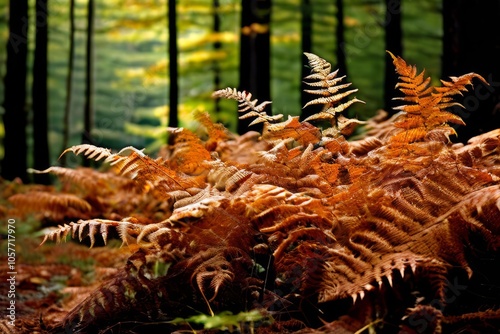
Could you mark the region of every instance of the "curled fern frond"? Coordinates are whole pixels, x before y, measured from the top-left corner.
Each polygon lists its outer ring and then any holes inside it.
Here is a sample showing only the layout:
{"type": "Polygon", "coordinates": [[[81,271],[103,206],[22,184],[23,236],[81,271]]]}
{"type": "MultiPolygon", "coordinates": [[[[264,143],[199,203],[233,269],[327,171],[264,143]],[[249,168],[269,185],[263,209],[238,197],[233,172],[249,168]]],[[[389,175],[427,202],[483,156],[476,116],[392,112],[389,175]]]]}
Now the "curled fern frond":
{"type": "Polygon", "coordinates": [[[338,122],[339,114],[353,104],[357,102],[364,103],[364,101],[360,100],[355,97],[343,103],[339,103],[353,93],[357,92],[359,89],[344,90],[352,84],[348,83],[340,85],[339,84],[346,76],[337,77],[338,70],[331,72],[331,64],[314,54],[310,53],[304,53],[308,59],[312,74],[304,78],[307,85],[317,89],[305,91],[311,94],[322,96],[312,100],[305,104],[304,108],[313,105],[319,104],[324,106],[321,112],[308,117],[304,121],[325,120],[330,122],[332,126],[328,131],[323,133],[326,136],[331,136],[336,137],[340,135],[349,135],[355,123],[350,123],[349,127],[340,129],[338,122]]]}
{"type": "Polygon", "coordinates": [[[86,157],[93,160],[98,161],[104,158],[108,158],[112,154],[110,150],[106,148],[98,147],[93,145],[87,144],[82,144],[80,145],[73,146],[69,148],[62,152],[61,156],[69,152],[73,152],[74,154],[79,155],[83,153],[86,157]]]}
{"type": "Polygon", "coordinates": [[[282,119],[283,115],[282,114],[274,115],[268,115],[264,110],[267,105],[273,103],[270,101],[265,101],[257,105],[258,100],[256,99],[252,100],[252,94],[244,91],[243,92],[239,91],[235,88],[228,88],[216,91],[211,95],[214,97],[223,97],[229,99],[237,100],[239,102],[238,109],[239,113],[246,113],[239,117],[240,119],[244,119],[252,117],[256,117],[257,118],[248,125],[252,125],[260,123],[271,123],[282,119]]]}

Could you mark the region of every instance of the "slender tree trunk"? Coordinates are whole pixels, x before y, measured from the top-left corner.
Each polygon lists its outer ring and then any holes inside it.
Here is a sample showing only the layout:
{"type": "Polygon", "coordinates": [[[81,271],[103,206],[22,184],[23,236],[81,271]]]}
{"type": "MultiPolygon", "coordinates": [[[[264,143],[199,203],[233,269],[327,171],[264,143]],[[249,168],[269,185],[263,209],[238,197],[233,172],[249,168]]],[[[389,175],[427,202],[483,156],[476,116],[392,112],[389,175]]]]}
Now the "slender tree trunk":
{"type": "Polygon", "coordinates": [[[464,94],[463,100],[459,101],[466,109],[456,107],[451,110],[458,114],[467,123],[467,127],[458,127],[458,141],[465,142],[471,137],[497,128],[500,123],[500,68],[499,64],[500,54],[500,26],[498,22],[500,18],[500,0],[483,1],[475,0],[443,0],[443,43],[442,78],[449,81],[449,76],[456,76],[471,72],[479,73],[489,82],[488,86],[478,82],[474,81],[474,92],[464,94]]]}
{"type": "MultiPolygon", "coordinates": [[[[242,0],[241,28],[240,47],[240,75],[239,90],[249,92],[261,102],[271,100],[270,87],[270,31],[271,9],[271,0],[242,0]]],[[[242,134],[250,130],[260,129],[260,126],[249,128],[248,125],[253,119],[238,120],[238,133],[242,134]]],[[[267,113],[271,114],[270,104],[267,109],[267,113]]]]}
{"type": "MultiPolygon", "coordinates": [[[[63,136],[62,147],[61,152],[69,146],[70,123],[72,92],[73,67],[74,63],[74,53],[75,45],[74,41],[75,31],[75,0],[70,0],[69,7],[69,42],[68,61],[66,83],[66,92],[65,107],[63,121],[63,136]]],[[[62,166],[66,166],[66,155],[64,155],[60,158],[60,162],[62,166]]]]}
{"type": "MultiPolygon", "coordinates": [[[[213,14],[213,32],[218,35],[221,31],[220,24],[220,16],[219,12],[220,6],[220,0],[213,0],[212,6],[213,14]]],[[[219,63],[216,59],[213,63],[213,73],[214,71],[213,86],[214,86],[213,90],[216,91],[220,89],[220,77],[221,73],[219,63]]],[[[214,103],[214,109],[216,113],[220,113],[220,98],[215,98],[214,103]]],[[[222,43],[217,39],[213,44],[213,48],[217,53],[222,47],[222,43]]]]}
{"type": "MultiPolygon", "coordinates": [[[[93,60],[94,52],[94,25],[95,5],[94,0],[88,0],[87,13],[87,30],[86,53],[86,67],[85,90],[84,115],[84,127],[82,135],[82,143],[89,143],[93,144],[93,140],[91,135],[94,122],[93,98],[94,90],[94,58],[93,60]]],[[[88,159],[83,159],[83,166],[90,166],[90,160],[88,159]]]]}
{"type": "Polygon", "coordinates": [[[441,72],[443,79],[450,75],[457,75],[456,71],[457,71],[459,63],[459,52],[460,48],[459,43],[459,8],[457,0],[442,0],[443,33],[442,56],[441,72]]]}
{"type": "Polygon", "coordinates": [[[336,45],[337,45],[336,49],[337,67],[339,70],[339,75],[348,75],[347,69],[346,56],[344,50],[340,46],[345,44],[345,36],[344,13],[344,5],[343,0],[336,0],[336,4],[337,12],[336,16],[337,20],[336,37],[336,45]]]}
{"type": "MultiPolygon", "coordinates": [[[[33,112],[34,159],[34,168],[40,170],[44,170],[50,166],[48,138],[48,91],[47,87],[48,67],[47,53],[48,49],[48,15],[47,0],[36,0],[36,43],[34,55],[33,76],[32,94],[33,112]]],[[[50,184],[50,179],[49,174],[35,174],[34,179],[35,183],[50,184]]]]}
{"type": "MultiPolygon", "coordinates": [[[[301,0],[301,11],[302,15],[301,22],[301,48],[302,52],[312,52],[312,5],[310,0],[301,0]]],[[[303,90],[311,88],[305,84],[303,79],[310,74],[310,68],[306,66],[307,62],[307,58],[303,55],[302,59],[301,76],[300,81],[301,79],[301,105],[303,106],[312,99],[310,95],[303,90]]],[[[308,107],[307,109],[303,109],[301,113],[301,119],[304,119],[308,117],[313,113],[311,108],[308,107]]]]}
{"type": "MultiPolygon", "coordinates": [[[[386,0],[386,15],[384,23],[385,23],[385,49],[399,56],[403,56],[402,34],[401,19],[401,6],[402,0],[386,0]]],[[[397,95],[395,88],[398,78],[396,73],[390,56],[386,54],[385,61],[384,99],[384,110],[390,113],[393,113],[393,107],[396,105],[393,99],[397,95]]]]}
{"type": "Polygon", "coordinates": [[[171,127],[178,127],[178,94],[179,96],[178,87],[178,63],[177,56],[178,58],[177,35],[176,12],[176,0],[168,0],[168,19],[169,41],[169,48],[168,52],[169,62],[169,75],[170,79],[169,92],[169,120],[168,125],[171,127]]]}
{"type": "Polygon", "coordinates": [[[25,108],[26,92],[26,85],[28,41],[28,0],[10,0],[9,35],[6,48],[7,50],[7,68],[4,83],[5,90],[3,124],[4,124],[5,134],[3,141],[4,149],[4,154],[1,174],[3,178],[11,180],[19,176],[23,182],[27,182],[27,153],[26,130],[27,117],[25,108]]]}

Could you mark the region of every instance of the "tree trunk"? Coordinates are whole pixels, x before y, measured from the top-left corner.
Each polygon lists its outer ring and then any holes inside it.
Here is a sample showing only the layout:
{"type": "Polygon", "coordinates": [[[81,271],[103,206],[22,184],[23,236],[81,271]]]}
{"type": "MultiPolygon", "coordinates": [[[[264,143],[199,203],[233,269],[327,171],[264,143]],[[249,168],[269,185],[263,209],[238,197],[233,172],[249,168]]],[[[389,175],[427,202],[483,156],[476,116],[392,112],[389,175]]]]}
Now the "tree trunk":
{"type": "Polygon", "coordinates": [[[336,0],[336,4],[337,12],[336,16],[337,20],[336,37],[336,52],[337,64],[336,68],[339,69],[339,76],[348,75],[347,71],[346,56],[344,51],[341,45],[345,45],[345,39],[344,34],[345,36],[344,13],[344,7],[343,0],[336,0]]]}
{"type": "MultiPolygon", "coordinates": [[[[47,56],[48,40],[48,15],[47,0],[36,0],[36,44],[34,53],[33,76],[32,94],[33,114],[34,162],[34,169],[43,170],[50,166],[48,138],[48,91],[47,86],[48,64],[47,56]]],[[[50,178],[49,174],[34,174],[34,182],[42,184],[50,184],[50,178]]]]}
{"type": "Polygon", "coordinates": [[[4,179],[11,180],[19,176],[23,182],[27,182],[27,153],[26,130],[27,117],[25,108],[26,92],[26,85],[28,41],[28,0],[10,0],[9,36],[6,48],[7,50],[7,68],[4,80],[5,96],[3,105],[5,110],[3,117],[3,121],[5,132],[3,143],[4,147],[4,154],[1,174],[4,179]]]}
{"type": "MultiPolygon", "coordinates": [[[[75,43],[74,44],[75,28],[75,0],[70,0],[69,7],[69,44],[67,72],[66,83],[66,94],[65,107],[63,121],[63,138],[61,152],[65,150],[69,146],[70,124],[71,109],[72,91],[72,87],[75,43]]],[[[66,166],[66,156],[68,155],[64,155],[60,158],[60,162],[62,166],[66,166]]]]}
{"type": "Polygon", "coordinates": [[[458,68],[459,58],[459,27],[457,26],[459,23],[459,11],[458,13],[459,6],[456,5],[457,0],[442,0],[442,7],[443,29],[442,48],[443,46],[442,55],[441,73],[444,80],[446,76],[456,72],[458,68]]]}
{"type": "MultiPolygon", "coordinates": [[[[385,27],[385,48],[394,54],[402,57],[403,55],[402,37],[401,16],[401,0],[386,0],[386,16],[384,21],[385,27]]],[[[385,57],[385,68],[384,91],[384,110],[392,114],[393,113],[393,109],[396,105],[393,99],[397,93],[395,86],[398,80],[398,76],[395,70],[391,57],[387,54],[385,57]]]]}
{"type": "MultiPolygon", "coordinates": [[[[218,35],[221,31],[220,24],[220,17],[219,13],[220,5],[220,0],[213,0],[212,6],[213,14],[213,33],[218,35]]],[[[214,73],[213,82],[213,91],[217,91],[217,90],[221,89],[220,84],[220,68],[218,60],[213,61],[213,75],[214,73]]],[[[215,113],[220,113],[220,98],[214,98],[214,109],[215,113]]],[[[213,44],[214,51],[219,51],[222,47],[222,43],[217,39],[213,44]]]]}
{"type": "Polygon", "coordinates": [[[456,107],[451,110],[460,116],[467,123],[467,127],[458,127],[458,141],[465,142],[471,137],[497,128],[500,123],[500,67],[498,63],[500,56],[500,27],[497,23],[500,19],[500,0],[489,1],[467,0],[443,0],[443,43],[442,78],[449,81],[449,76],[456,76],[471,72],[479,73],[489,82],[489,86],[474,81],[474,92],[464,94],[463,101],[458,101],[464,105],[465,109],[456,107]]]}
{"type": "MultiPolygon", "coordinates": [[[[241,25],[240,50],[240,71],[239,90],[249,92],[260,102],[271,100],[270,87],[270,30],[271,8],[271,0],[242,0],[241,25]]],[[[246,119],[242,120],[238,120],[237,132],[241,134],[251,130],[259,130],[259,126],[249,128],[248,126],[252,119],[246,119]]],[[[267,113],[271,115],[271,108],[269,104],[267,108],[267,113]]]]}
{"type": "MultiPolygon", "coordinates": [[[[84,112],[84,127],[82,135],[82,143],[88,143],[93,144],[92,134],[92,130],[94,123],[93,97],[94,85],[94,63],[93,59],[94,53],[94,25],[95,5],[94,0],[88,0],[87,13],[87,30],[86,53],[85,93],[84,112]]],[[[90,166],[90,160],[88,159],[83,159],[83,166],[90,166]]]]}
{"type": "MultiPolygon", "coordinates": [[[[312,5],[310,0],[301,0],[301,11],[302,15],[301,22],[301,48],[302,52],[312,52],[312,5]]],[[[309,89],[311,88],[304,83],[304,78],[310,74],[310,68],[306,66],[307,62],[307,58],[303,55],[302,59],[301,76],[300,81],[301,79],[301,105],[303,106],[311,100],[311,95],[304,91],[305,89],[309,89]]],[[[314,105],[302,110],[301,115],[301,119],[305,119],[313,114],[313,109],[314,105]]]]}
{"type": "Polygon", "coordinates": [[[179,96],[178,87],[178,63],[177,56],[178,58],[177,35],[176,12],[176,0],[168,0],[168,19],[169,41],[169,48],[168,52],[169,62],[169,76],[170,80],[169,89],[169,121],[168,123],[169,127],[178,127],[178,94],[179,96]]]}

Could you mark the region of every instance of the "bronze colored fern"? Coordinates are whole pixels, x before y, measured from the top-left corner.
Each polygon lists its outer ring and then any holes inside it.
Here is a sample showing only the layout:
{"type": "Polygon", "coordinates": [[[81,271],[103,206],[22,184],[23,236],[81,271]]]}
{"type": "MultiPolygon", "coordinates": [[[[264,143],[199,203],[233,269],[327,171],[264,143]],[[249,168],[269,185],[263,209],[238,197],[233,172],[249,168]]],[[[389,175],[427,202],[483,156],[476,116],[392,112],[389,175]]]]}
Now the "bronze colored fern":
{"type": "Polygon", "coordinates": [[[416,142],[422,140],[434,131],[445,134],[446,138],[450,135],[456,134],[454,129],[446,123],[452,123],[464,125],[465,124],[460,117],[445,110],[453,106],[462,106],[453,100],[452,96],[467,91],[466,85],[472,85],[472,80],[475,78],[487,84],[484,78],[475,73],[466,74],[459,77],[450,77],[451,81],[447,81],[441,80],[443,87],[429,87],[431,77],[425,77],[425,70],[418,74],[415,66],[409,65],[400,57],[388,52],[392,58],[397,72],[401,81],[396,86],[404,95],[404,97],[396,98],[410,104],[401,105],[394,109],[401,110],[405,113],[393,124],[404,131],[393,135],[390,140],[391,145],[398,145],[416,142]]]}
{"type": "MultiPolygon", "coordinates": [[[[323,104],[325,109],[303,122],[293,117],[279,123],[279,116],[268,116],[264,110],[268,102],[258,103],[247,93],[228,88],[214,95],[238,100],[241,113],[265,124],[263,134],[251,133],[239,137],[228,135],[218,126],[211,125],[206,115],[197,115],[212,139],[200,140],[186,129],[171,129],[171,144],[165,150],[164,159],[154,159],[131,146],[117,153],[87,145],[76,146],[66,150],[110,163],[121,178],[128,177],[142,189],[132,197],[116,197],[135,203],[141,210],[116,217],[94,217],[60,225],[47,233],[43,241],[89,238],[91,247],[101,238],[105,243],[114,234],[126,245],[130,245],[132,254],[122,269],[75,308],[54,328],[54,332],[96,332],[100,330],[137,332],[194,330],[187,327],[175,327],[174,318],[187,318],[200,311],[213,315],[225,311],[257,310],[274,318],[274,324],[254,323],[252,329],[255,333],[301,332],[306,333],[362,332],[367,329],[380,333],[461,331],[465,322],[478,320],[478,331],[494,328],[500,322],[497,301],[469,297],[476,293],[472,287],[492,286],[499,282],[481,262],[481,256],[489,256],[497,265],[500,245],[500,172],[498,168],[500,133],[495,131],[473,139],[465,146],[451,144],[447,137],[454,132],[448,123],[463,123],[459,118],[446,110],[455,103],[452,97],[464,91],[474,78],[484,80],[474,73],[452,79],[439,88],[429,87],[430,80],[399,57],[391,55],[402,81],[396,86],[404,94],[401,114],[387,121],[371,120],[370,136],[350,142],[344,138],[354,124],[340,114],[358,99],[340,102],[353,93],[325,60],[312,54],[306,54],[313,73],[305,79],[319,97],[308,104],[323,104]],[[458,283],[471,285],[472,291],[450,296],[451,291],[458,283]],[[308,121],[327,120],[332,127],[322,131],[308,121]]],[[[77,175],[54,167],[47,170],[69,180],[79,179],[77,175]]],[[[106,201],[89,197],[93,207],[106,201]]],[[[117,187],[117,193],[126,193],[125,188],[117,187]]],[[[108,211],[119,206],[107,205],[108,211]]]]}

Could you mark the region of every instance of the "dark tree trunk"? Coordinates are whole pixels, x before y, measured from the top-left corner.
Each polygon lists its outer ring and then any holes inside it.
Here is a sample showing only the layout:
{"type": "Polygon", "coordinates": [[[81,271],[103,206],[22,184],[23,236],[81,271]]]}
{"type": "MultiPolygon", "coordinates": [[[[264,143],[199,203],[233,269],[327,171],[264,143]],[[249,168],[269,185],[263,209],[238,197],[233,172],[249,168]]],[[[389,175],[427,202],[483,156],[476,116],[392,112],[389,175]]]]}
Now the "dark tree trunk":
{"type": "Polygon", "coordinates": [[[27,153],[26,130],[27,117],[25,108],[26,92],[26,88],[28,32],[28,0],[10,0],[9,36],[6,47],[7,51],[7,68],[4,81],[5,93],[4,104],[5,112],[3,116],[3,122],[5,131],[4,142],[4,154],[1,174],[4,179],[11,180],[19,176],[23,182],[27,182],[27,153]]]}
{"type": "MultiPolygon", "coordinates": [[[[301,0],[301,11],[302,15],[301,24],[301,48],[302,52],[312,52],[312,5],[310,0],[301,0]]],[[[301,105],[303,106],[311,100],[311,95],[303,91],[306,89],[310,89],[310,87],[305,84],[303,80],[306,76],[310,74],[310,69],[307,65],[307,58],[303,55],[302,59],[301,78],[301,105]]],[[[310,116],[314,113],[313,109],[314,105],[302,110],[301,115],[301,119],[304,119],[310,116]]]]}
{"type": "MultiPolygon", "coordinates": [[[[271,0],[242,0],[241,28],[240,49],[240,71],[239,90],[249,92],[260,102],[271,100],[270,87],[270,31],[271,9],[271,0]]],[[[257,130],[261,128],[257,126],[250,128],[248,126],[252,119],[245,119],[243,120],[238,120],[238,133],[242,134],[250,130],[257,130]]],[[[266,111],[271,115],[271,107],[269,104],[266,111]]]]}
{"type": "MultiPolygon", "coordinates": [[[[386,0],[386,14],[384,22],[385,26],[385,49],[399,56],[403,56],[402,36],[401,17],[401,0],[386,0]]],[[[392,114],[393,112],[393,108],[397,105],[393,99],[397,93],[395,87],[398,80],[398,75],[396,74],[392,60],[390,56],[386,54],[385,61],[384,98],[384,110],[392,114]]]]}
{"type": "Polygon", "coordinates": [[[337,20],[336,37],[336,52],[337,64],[336,68],[339,69],[339,74],[340,76],[344,75],[348,75],[347,71],[346,56],[344,51],[341,45],[345,45],[345,38],[344,11],[344,7],[343,0],[336,0],[337,13],[336,16],[337,20]]]}
{"type": "Polygon", "coordinates": [[[458,12],[459,6],[456,5],[456,0],[442,0],[442,7],[443,29],[442,48],[443,46],[442,55],[442,59],[441,70],[443,79],[446,79],[447,74],[448,76],[457,71],[459,62],[459,10],[458,12]]]}
{"type": "Polygon", "coordinates": [[[176,0],[168,0],[168,19],[169,41],[168,58],[169,56],[169,76],[170,80],[169,91],[169,121],[168,123],[169,127],[178,127],[178,94],[179,96],[178,87],[178,63],[177,56],[178,58],[177,35],[176,12],[176,0]]]}
{"type": "MultiPolygon", "coordinates": [[[[44,170],[50,166],[48,138],[48,91],[47,86],[48,64],[47,56],[48,40],[48,15],[47,0],[36,0],[36,43],[34,55],[33,76],[32,94],[33,112],[34,161],[34,168],[40,170],[44,170]]],[[[34,182],[42,184],[50,184],[50,179],[49,174],[34,174],[34,182]]]]}
{"type": "MultiPolygon", "coordinates": [[[[86,53],[85,93],[84,112],[84,127],[82,135],[82,143],[89,143],[93,144],[94,142],[92,138],[92,130],[94,123],[93,99],[94,83],[94,64],[93,60],[94,52],[94,25],[95,5],[94,0],[88,0],[87,13],[87,30],[86,53]]],[[[83,159],[83,166],[90,166],[90,160],[88,159],[83,159]]]]}
{"type": "MultiPolygon", "coordinates": [[[[65,107],[63,121],[63,137],[62,148],[61,152],[66,149],[69,145],[70,121],[71,111],[72,89],[73,72],[74,58],[74,51],[75,22],[75,0],[70,0],[69,7],[69,40],[68,63],[67,67],[66,88],[66,94],[65,107]]],[[[66,159],[67,155],[63,155],[60,159],[61,166],[66,166],[66,159]]]]}
{"type": "Polygon", "coordinates": [[[500,18],[500,0],[489,1],[469,0],[443,0],[443,43],[442,78],[449,81],[449,76],[456,76],[471,72],[479,73],[489,82],[489,86],[474,81],[474,92],[465,95],[461,103],[465,106],[465,110],[458,107],[451,110],[459,115],[468,125],[457,129],[459,141],[465,142],[471,137],[498,128],[500,121],[500,26],[498,22],[500,18]]]}
{"type": "MultiPolygon", "coordinates": [[[[213,32],[218,35],[221,31],[220,22],[220,16],[219,12],[220,6],[220,0],[213,0],[212,6],[213,12],[213,32]]],[[[216,59],[213,63],[213,75],[214,73],[213,81],[214,91],[221,89],[220,84],[221,80],[220,77],[221,73],[219,63],[216,59]]],[[[219,114],[220,111],[220,98],[215,98],[214,103],[214,111],[219,114]]],[[[218,52],[222,47],[222,43],[217,39],[213,44],[214,51],[218,52]]]]}

